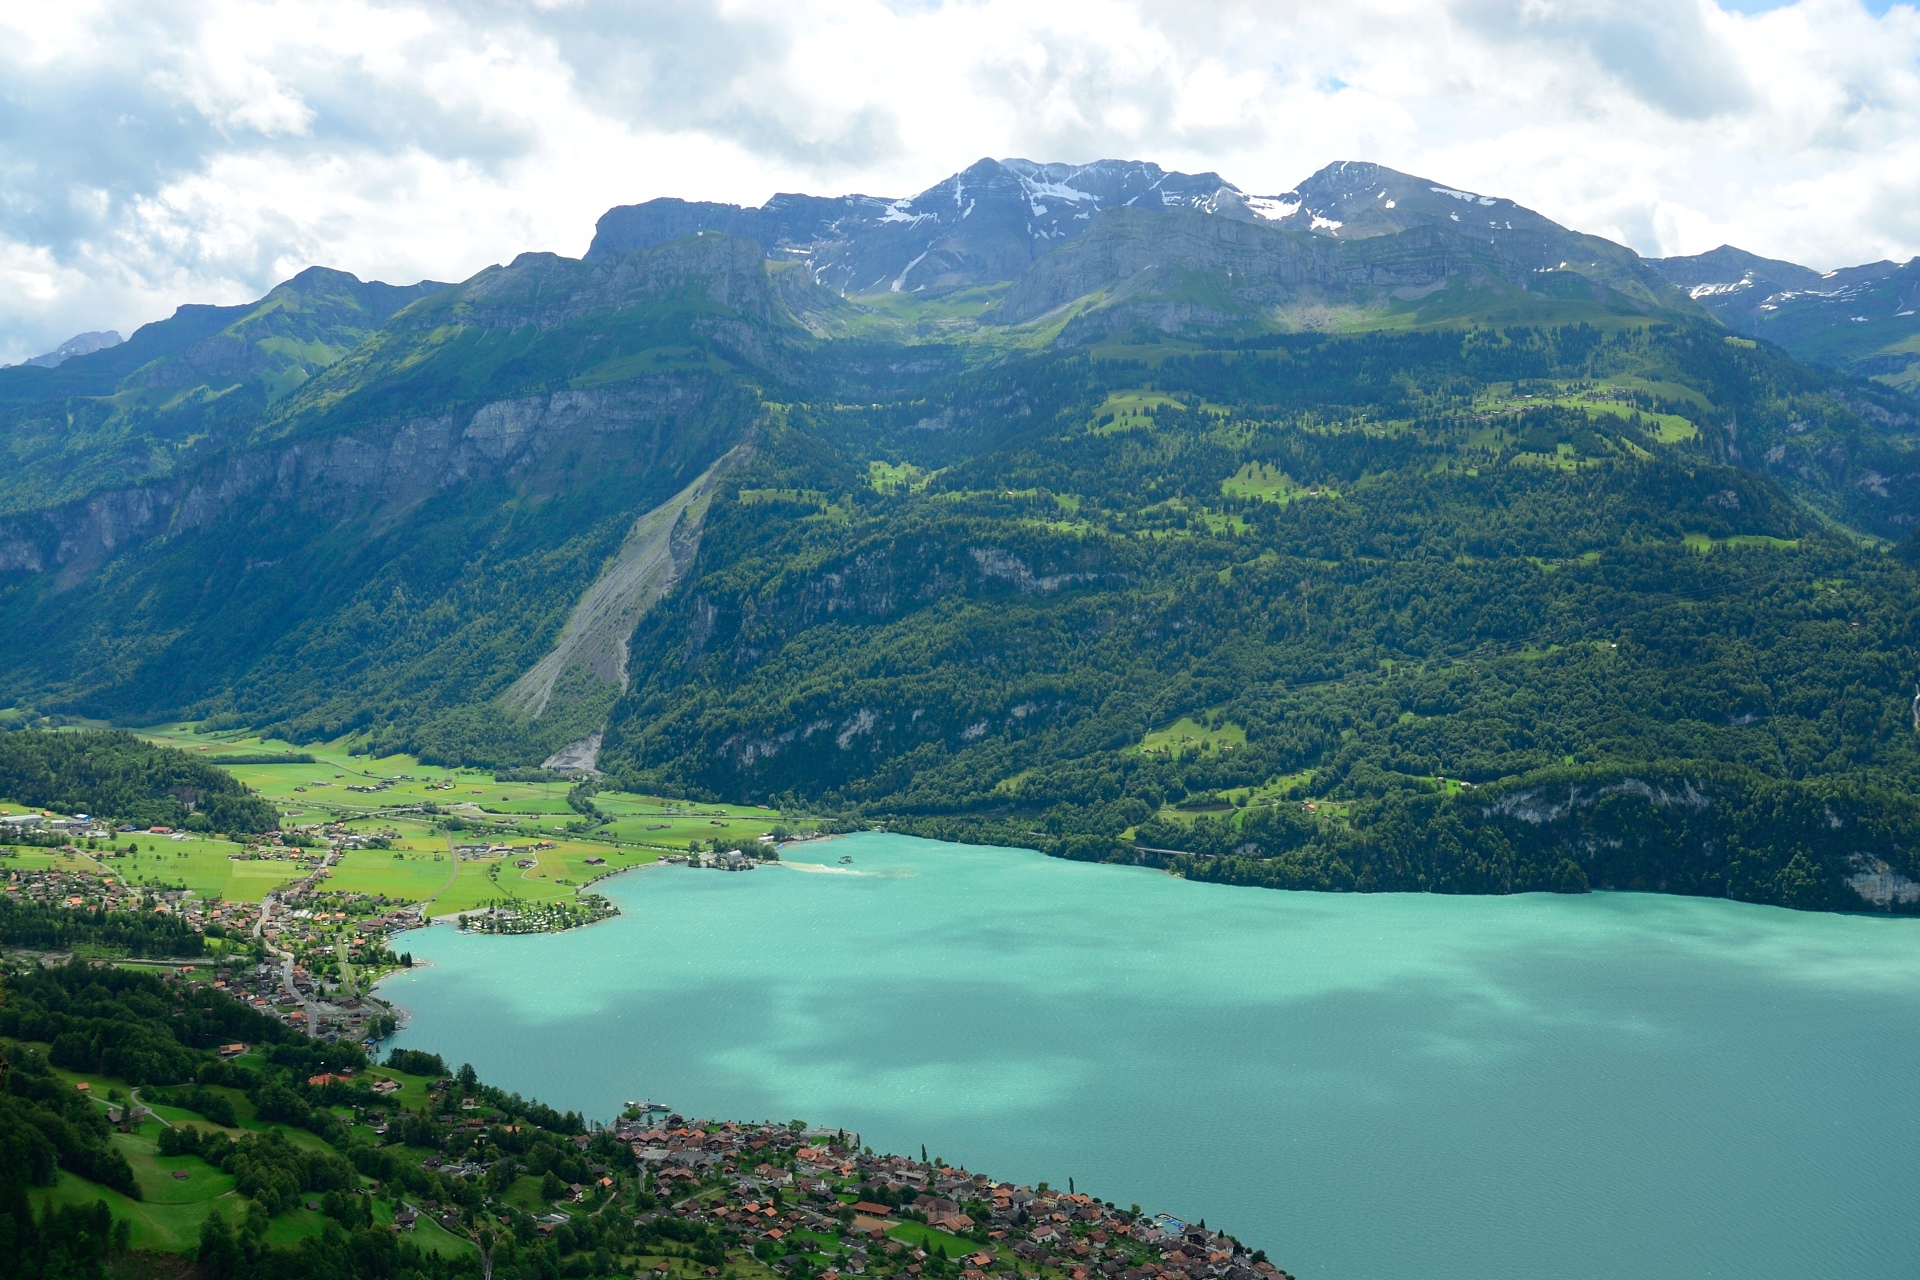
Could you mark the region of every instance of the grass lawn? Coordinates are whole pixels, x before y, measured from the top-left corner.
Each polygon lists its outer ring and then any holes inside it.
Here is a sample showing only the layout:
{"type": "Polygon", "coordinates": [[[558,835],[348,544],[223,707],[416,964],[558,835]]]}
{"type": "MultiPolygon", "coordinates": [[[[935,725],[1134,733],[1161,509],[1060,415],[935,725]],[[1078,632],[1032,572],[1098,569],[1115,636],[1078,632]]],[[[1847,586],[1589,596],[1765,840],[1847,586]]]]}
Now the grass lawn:
{"type": "Polygon", "coordinates": [[[386,1067],[369,1067],[365,1074],[371,1078],[385,1078],[400,1082],[402,1089],[390,1097],[400,1106],[409,1110],[423,1109],[429,1102],[428,1086],[430,1082],[428,1077],[412,1075],[386,1067]]]}
{"type": "Polygon", "coordinates": [[[503,1200],[527,1212],[536,1214],[550,1212],[550,1205],[540,1194],[541,1178],[530,1175],[520,1175],[509,1185],[502,1196],[503,1200]]]}
{"type": "Polygon", "coordinates": [[[416,1225],[409,1238],[417,1248],[445,1257],[451,1257],[467,1254],[478,1254],[477,1246],[470,1240],[462,1236],[455,1235],[427,1216],[423,1214],[416,1219],[416,1225]]]}
{"type": "Polygon", "coordinates": [[[142,1124],[135,1133],[113,1134],[113,1143],[127,1158],[146,1203],[179,1205],[202,1203],[226,1194],[234,1188],[235,1179],[210,1165],[196,1155],[162,1156],[158,1154],[157,1139],[162,1126],[156,1123],[142,1124]],[[186,1172],[186,1179],[176,1178],[175,1172],[186,1172]]]}
{"type": "Polygon", "coordinates": [[[898,1223],[888,1229],[887,1236],[925,1249],[930,1253],[934,1252],[936,1245],[943,1248],[949,1258],[957,1259],[966,1254],[979,1251],[981,1246],[972,1241],[936,1230],[922,1223],[908,1221],[898,1223]]]}
{"type": "Polygon", "coordinates": [[[359,849],[347,851],[333,869],[326,886],[330,891],[364,893],[411,901],[424,901],[436,896],[451,883],[458,869],[444,842],[436,839],[437,851],[359,849]]]}
{"type": "Polygon", "coordinates": [[[304,1192],[296,1207],[282,1212],[271,1219],[265,1237],[267,1243],[283,1248],[296,1244],[302,1239],[320,1234],[326,1221],[325,1214],[304,1208],[305,1202],[310,1199],[317,1203],[322,1192],[304,1192]]]}
{"type": "MultiPolygon", "coordinates": [[[[48,1205],[88,1205],[104,1200],[114,1218],[129,1221],[132,1247],[144,1250],[178,1252],[195,1248],[198,1243],[200,1227],[214,1200],[206,1200],[190,1203],[157,1203],[132,1200],[62,1169],[54,1186],[46,1189],[34,1188],[29,1195],[36,1207],[48,1205]]],[[[237,1208],[236,1198],[230,1201],[237,1208]]]]}

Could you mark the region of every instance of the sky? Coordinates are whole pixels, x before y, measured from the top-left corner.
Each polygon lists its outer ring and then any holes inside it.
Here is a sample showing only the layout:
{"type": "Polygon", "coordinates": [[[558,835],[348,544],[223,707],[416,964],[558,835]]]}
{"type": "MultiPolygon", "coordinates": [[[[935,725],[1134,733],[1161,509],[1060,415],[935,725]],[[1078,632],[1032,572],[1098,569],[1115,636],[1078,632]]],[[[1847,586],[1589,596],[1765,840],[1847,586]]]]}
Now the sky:
{"type": "Polygon", "coordinates": [[[0,7],[0,362],[19,361],[86,329],[130,331],[186,302],[239,303],[316,262],[387,281],[456,280],[529,249],[580,255],[605,208],[664,195],[757,204],[776,191],[910,195],[983,156],[1078,162],[1114,156],[1220,175],[1252,194],[1281,193],[1333,160],[1373,160],[1454,186],[1506,197],[1649,254],[1696,253],[1727,243],[1824,269],[1920,253],[1920,13],[1884,0],[756,0],[10,0],[0,7]]]}

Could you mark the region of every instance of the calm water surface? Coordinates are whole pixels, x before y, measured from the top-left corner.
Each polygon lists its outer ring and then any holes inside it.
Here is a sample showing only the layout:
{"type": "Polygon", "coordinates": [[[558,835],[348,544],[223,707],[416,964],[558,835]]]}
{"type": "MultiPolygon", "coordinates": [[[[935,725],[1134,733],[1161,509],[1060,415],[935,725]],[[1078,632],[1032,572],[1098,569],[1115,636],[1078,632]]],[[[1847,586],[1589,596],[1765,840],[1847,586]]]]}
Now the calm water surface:
{"type": "Polygon", "coordinates": [[[606,1119],[628,1098],[655,1097],[690,1115],[806,1120],[857,1129],[874,1148],[930,1153],[998,1177],[1062,1184],[1225,1226],[1306,1280],[1774,1277],[1920,1277],[1920,921],[1808,914],[1722,902],[1623,894],[1489,898],[1311,895],[1188,883],[1153,872],[871,834],[811,846],[784,866],[742,875],[656,867],[604,882],[624,915],[574,934],[492,939],[438,927],[412,933],[405,944],[431,962],[383,988],[416,1016],[398,1042],[473,1063],[489,1081],[606,1119]]]}

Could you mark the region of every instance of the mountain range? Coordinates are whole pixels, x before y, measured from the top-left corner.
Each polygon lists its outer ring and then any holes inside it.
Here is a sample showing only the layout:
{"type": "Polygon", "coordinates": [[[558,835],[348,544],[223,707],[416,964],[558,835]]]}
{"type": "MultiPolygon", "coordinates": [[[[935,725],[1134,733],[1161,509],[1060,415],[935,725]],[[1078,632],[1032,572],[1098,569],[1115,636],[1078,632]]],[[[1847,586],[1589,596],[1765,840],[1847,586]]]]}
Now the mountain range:
{"type": "Polygon", "coordinates": [[[583,259],[533,252],[456,284],[385,285],[314,267],[243,307],[188,306],[115,346],[0,372],[0,695],[16,725],[56,716],[199,722],[497,767],[598,768],[631,787],[800,803],[930,834],[1030,843],[1070,856],[1162,861],[1191,876],[1321,888],[1667,888],[1805,905],[1920,909],[1916,671],[1920,585],[1909,562],[1920,498],[1904,272],[1887,264],[1824,275],[1730,250],[1653,260],[1505,201],[1366,163],[1335,164],[1279,196],[1132,161],[1076,166],[985,160],[911,198],[778,196],[759,209],[662,199],[608,211],[583,259]]]}

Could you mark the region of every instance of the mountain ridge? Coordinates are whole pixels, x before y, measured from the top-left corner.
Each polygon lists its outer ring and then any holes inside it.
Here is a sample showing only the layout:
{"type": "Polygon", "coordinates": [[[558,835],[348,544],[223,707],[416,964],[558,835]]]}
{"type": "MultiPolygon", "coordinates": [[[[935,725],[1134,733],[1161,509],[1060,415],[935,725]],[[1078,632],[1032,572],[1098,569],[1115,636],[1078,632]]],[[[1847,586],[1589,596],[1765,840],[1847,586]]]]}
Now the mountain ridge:
{"type": "Polygon", "coordinates": [[[1182,873],[1306,887],[1574,888],[1650,880],[1807,906],[1846,905],[1863,875],[1901,910],[1908,814],[1886,797],[1920,782],[1905,673],[1920,665],[1920,577],[1894,544],[1920,545],[1920,410],[1887,386],[1799,361],[1776,343],[1742,337],[1688,291],[1749,258],[1661,265],[1496,198],[1371,165],[1333,166],[1279,198],[1132,162],[1071,166],[985,161],[910,199],[782,197],[757,211],[674,203],[615,218],[587,258],[529,252],[451,285],[377,286],[316,268],[241,308],[196,308],[58,368],[0,371],[0,439],[19,463],[0,483],[0,696],[23,724],[46,714],[199,721],[494,767],[593,763],[632,787],[805,803],[967,838],[1019,839],[1071,857],[1182,857],[1182,873]],[[1550,828],[1475,818],[1459,781],[1509,797],[1591,786],[1713,789],[1711,813],[1666,824],[1687,853],[1602,860],[1581,849],[1662,817],[1615,805],[1550,828]],[[1806,825],[1824,803],[1876,834],[1855,845],[1806,825]],[[1445,856],[1407,852],[1450,824],[1445,856]]]}

